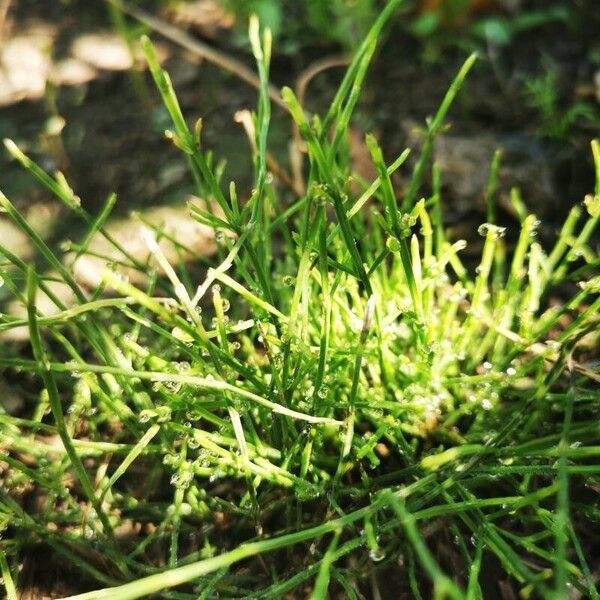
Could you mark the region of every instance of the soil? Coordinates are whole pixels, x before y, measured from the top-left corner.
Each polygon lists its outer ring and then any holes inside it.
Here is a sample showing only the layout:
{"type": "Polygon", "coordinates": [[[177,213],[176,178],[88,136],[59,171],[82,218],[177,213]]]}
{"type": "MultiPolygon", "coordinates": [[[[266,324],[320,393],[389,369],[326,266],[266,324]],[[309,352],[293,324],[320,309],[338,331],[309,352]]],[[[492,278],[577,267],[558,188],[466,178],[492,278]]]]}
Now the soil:
{"type": "MultiPolygon", "coordinates": [[[[549,64],[557,72],[561,107],[566,110],[583,88],[588,89],[600,67],[599,46],[600,15],[591,2],[574,2],[574,25],[548,24],[516,37],[507,47],[482,47],[483,58],[471,74],[448,118],[451,128],[436,146],[435,155],[443,170],[445,213],[457,237],[468,237],[485,218],[483,194],[494,149],[504,148],[499,190],[502,207],[512,186],[520,186],[524,200],[543,220],[542,236],[551,237],[568,210],[594,188],[589,141],[600,134],[600,123],[587,121],[573,125],[564,139],[554,140],[540,136],[541,116],[526,105],[523,89],[527,79],[544,73],[549,64]]],[[[25,100],[0,109],[0,136],[13,139],[47,170],[62,169],[87,209],[94,215],[111,192],[118,193],[117,216],[139,208],[179,202],[194,190],[180,152],[161,135],[170,122],[146,71],[136,79],[126,72],[101,71],[95,79],[82,85],[58,88],[39,100],[25,100]],[[59,136],[49,133],[49,120],[60,114],[66,124],[59,136]]],[[[375,131],[390,161],[408,145],[421,143],[417,130],[435,111],[466,54],[466,50],[440,43],[435,62],[423,62],[424,46],[397,26],[390,31],[369,74],[356,119],[357,132],[375,131]]],[[[190,122],[203,117],[203,146],[213,149],[216,158],[227,157],[226,180],[235,179],[242,197],[250,192],[252,170],[245,133],[233,119],[235,111],[256,106],[256,92],[233,77],[167,43],[170,55],[165,64],[173,79],[184,113],[190,122]]],[[[111,28],[102,2],[75,1],[68,4],[22,0],[9,13],[12,36],[36,20],[49,23],[58,30],[54,52],[61,55],[79,33],[111,28]]],[[[21,208],[50,203],[50,197],[4,153],[0,153],[1,190],[21,208]]],[[[308,48],[294,56],[275,56],[272,72],[273,84],[293,84],[315,59],[339,49],[308,48]]],[[[30,561],[26,568],[36,599],[81,590],[51,568],[34,568],[30,561]]],[[[61,207],[51,210],[54,225],[45,233],[49,243],[82,238],[86,230],[61,207]]],[[[309,85],[308,108],[317,111],[325,107],[342,75],[338,68],[321,74],[309,85]]],[[[282,111],[275,106],[271,150],[285,165],[290,125],[282,111]]],[[[228,44],[231,36],[227,32],[208,41],[251,65],[248,55],[228,44]]],[[[34,560],[50,564],[52,558],[40,555],[34,560]]],[[[399,177],[400,189],[409,172],[408,168],[399,177]]],[[[539,2],[522,2],[523,6],[544,6],[539,2]]],[[[511,221],[508,209],[501,216],[502,221],[511,221]]]]}

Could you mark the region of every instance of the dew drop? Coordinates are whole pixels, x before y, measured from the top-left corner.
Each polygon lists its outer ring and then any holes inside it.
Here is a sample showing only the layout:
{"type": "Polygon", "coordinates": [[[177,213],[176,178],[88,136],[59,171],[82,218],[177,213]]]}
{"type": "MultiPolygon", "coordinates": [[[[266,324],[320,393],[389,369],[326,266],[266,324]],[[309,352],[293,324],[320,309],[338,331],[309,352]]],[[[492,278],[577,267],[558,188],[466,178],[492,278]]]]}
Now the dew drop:
{"type": "Polygon", "coordinates": [[[217,481],[224,473],[220,469],[216,469],[210,476],[209,478],[209,482],[213,483],[217,481]]]}
{"type": "Polygon", "coordinates": [[[187,489],[191,483],[193,479],[193,473],[188,470],[179,473],[177,481],[176,486],[181,489],[187,489]]]}
{"type": "Polygon", "coordinates": [[[139,421],[142,423],[146,423],[150,421],[150,419],[154,417],[155,415],[154,411],[146,409],[140,412],[139,417],[139,421]]]}
{"type": "Polygon", "coordinates": [[[157,422],[162,423],[169,421],[171,417],[171,409],[167,406],[159,406],[156,410],[156,416],[158,417],[157,422]]]}
{"type": "Polygon", "coordinates": [[[374,562],[379,562],[385,559],[386,555],[384,551],[380,548],[378,548],[370,550],[369,554],[369,558],[374,562]]]}
{"type": "Polygon", "coordinates": [[[179,382],[172,381],[169,381],[165,382],[165,387],[170,391],[174,393],[175,393],[179,392],[182,386],[183,385],[179,382]]]}
{"type": "Polygon", "coordinates": [[[489,223],[484,223],[478,227],[478,234],[484,237],[490,235],[493,240],[497,240],[503,238],[506,233],[506,228],[502,227],[489,223]]]}
{"type": "Polygon", "coordinates": [[[165,454],[162,461],[164,465],[173,465],[177,463],[178,462],[178,458],[176,455],[172,454],[165,454]]]}
{"type": "Polygon", "coordinates": [[[399,240],[395,237],[388,237],[386,241],[386,246],[388,250],[395,253],[400,251],[400,244],[399,240]]]}

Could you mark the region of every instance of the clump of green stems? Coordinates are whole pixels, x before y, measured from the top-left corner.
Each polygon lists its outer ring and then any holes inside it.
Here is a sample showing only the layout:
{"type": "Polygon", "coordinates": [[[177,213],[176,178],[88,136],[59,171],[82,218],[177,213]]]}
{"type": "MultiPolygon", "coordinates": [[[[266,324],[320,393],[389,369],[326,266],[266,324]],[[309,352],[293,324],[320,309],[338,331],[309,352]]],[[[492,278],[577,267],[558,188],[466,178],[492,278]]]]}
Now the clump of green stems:
{"type": "MultiPolygon", "coordinates": [[[[216,257],[196,257],[206,267],[199,283],[184,262],[169,264],[157,242],[165,234],[149,223],[142,234],[152,257],[146,265],[126,253],[103,272],[103,284],[89,297],[78,285],[68,265],[36,233],[2,193],[0,206],[30,238],[40,256],[40,269],[33,269],[1,245],[3,285],[27,307],[27,319],[1,315],[0,331],[28,326],[33,357],[2,352],[1,368],[38,376],[42,386],[38,404],[26,418],[0,413],[2,484],[0,496],[0,568],[9,600],[18,597],[20,563],[31,544],[45,544],[80,573],[86,587],[76,598],[125,600],[159,593],[166,598],[277,598],[308,585],[313,599],[325,598],[334,588],[350,599],[378,593],[385,573],[395,572],[414,598],[482,598],[486,558],[493,558],[524,597],[565,598],[572,587],[588,598],[598,598],[581,534],[600,509],[571,498],[586,486],[598,486],[597,374],[576,359],[598,343],[598,258],[590,244],[600,216],[600,143],[592,142],[597,184],[584,209],[574,206],[550,251],[545,252],[536,235],[540,224],[513,191],[515,245],[508,251],[504,228],[496,224],[495,193],[500,153],[494,158],[487,193],[488,221],[479,228],[484,247],[474,275],[460,259],[467,242],[452,239],[442,223],[440,170],[433,166],[433,194],[420,199],[435,137],[443,131],[448,109],[477,57],[468,57],[428,126],[405,196],[399,198],[391,177],[408,158],[408,149],[388,165],[374,136],[366,141],[378,178],[364,183],[348,170],[346,134],[380,32],[399,1],[389,3],[357,52],[325,117],[307,116],[289,88],[281,94],[308,150],[306,193],[297,198],[279,188],[268,172],[270,34],[251,21],[250,38],[261,82],[258,107],[253,116],[254,189],[245,204],[239,201],[234,183],[225,192],[201,139],[201,123],[190,129],[148,38],[142,39],[150,70],[174,126],[166,135],[183,151],[203,202],[190,205],[191,217],[216,229],[216,257]],[[76,294],[76,306],[66,308],[47,283],[57,277],[76,294]],[[20,500],[31,487],[42,491],[42,509],[31,513],[20,500]],[[124,264],[148,273],[146,286],[134,286],[119,270],[124,264]],[[58,313],[44,317],[35,306],[40,290],[54,300],[58,313]],[[576,292],[558,306],[547,301],[558,285],[576,292]],[[454,557],[451,566],[434,549],[442,544],[454,557]]],[[[103,228],[116,198],[111,197],[97,217],[90,216],[61,175],[51,178],[9,140],[4,145],[45,187],[87,223],[91,232],[76,249],[84,255],[93,232],[120,247],[103,228]]]]}

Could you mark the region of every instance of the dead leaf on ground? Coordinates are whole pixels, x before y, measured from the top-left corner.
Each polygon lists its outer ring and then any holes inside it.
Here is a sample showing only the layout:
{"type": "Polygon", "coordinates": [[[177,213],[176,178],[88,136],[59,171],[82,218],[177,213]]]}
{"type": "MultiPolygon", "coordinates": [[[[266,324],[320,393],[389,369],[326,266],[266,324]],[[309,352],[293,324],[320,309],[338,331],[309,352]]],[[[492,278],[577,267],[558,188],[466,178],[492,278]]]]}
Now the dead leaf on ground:
{"type": "Polygon", "coordinates": [[[215,0],[197,0],[192,2],[178,3],[171,10],[169,15],[172,21],[179,25],[197,29],[204,37],[214,38],[222,29],[229,29],[234,25],[235,19],[234,15],[226,10],[221,4],[215,0]]]}
{"type": "MultiPolygon", "coordinates": [[[[150,251],[141,236],[141,231],[147,226],[142,223],[150,223],[165,235],[158,242],[169,263],[175,264],[180,260],[191,260],[194,253],[208,256],[214,254],[216,247],[213,229],[199,223],[190,217],[187,205],[168,207],[155,207],[139,212],[137,217],[129,217],[125,219],[119,219],[109,223],[106,230],[135,260],[144,265],[150,261],[150,251]],[[188,250],[178,249],[176,243],[188,250]]],[[[72,268],[76,280],[90,289],[96,288],[102,281],[102,271],[107,268],[107,263],[123,260],[123,255],[102,234],[96,234],[88,248],[89,252],[103,257],[85,255],[76,259],[72,268]]],[[[131,268],[118,269],[132,284],[141,285],[147,281],[147,273],[131,268]]]]}
{"type": "Polygon", "coordinates": [[[41,23],[35,23],[18,35],[14,35],[0,44],[0,106],[5,106],[26,99],[39,99],[44,95],[49,72],[51,67],[50,53],[56,34],[55,28],[41,23]]]}
{"type": "Polygon", "coordinates": [[[58,86],[63,85],[71,86],[86,83],[97,77],[97,71],[90,65],[83,61],[73,57],[69,57],[52,65],[49,75],[49,78],[53,84],[58,86]]]}
{"type": "Polygon", "coordinates": [[[73,44],[71,50],[74,57],[98,69],[118,71],[130,69],[133,65],[133,59],[127,45],[123,39],[116,34],[106,32],[102,33],[85,34],[77,38],[73,44]]]}

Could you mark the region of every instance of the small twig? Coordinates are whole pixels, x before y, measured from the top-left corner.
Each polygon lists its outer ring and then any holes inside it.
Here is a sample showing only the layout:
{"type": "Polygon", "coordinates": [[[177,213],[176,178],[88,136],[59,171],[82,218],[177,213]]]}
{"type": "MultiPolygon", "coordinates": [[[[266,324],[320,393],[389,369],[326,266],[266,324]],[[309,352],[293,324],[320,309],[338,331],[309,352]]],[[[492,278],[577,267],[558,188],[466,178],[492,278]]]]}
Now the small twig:
{"type": "MultiPolygon", "coordinates": [[[[106,0],[127,14],[146,25],[159,34],[191,52],[235,75],[256,89],[260,89],[260,81],[253,71],[241,62],[214,48],[194,38],[179,28],[163,20],[156,17],[137,7],[124,3],[119,0],[106,0]]],[[[286,110],[287,108],[281,97],[279,90],[275,86],[269,85],[269,96],[276,105],[286,110]]]]}
{"type": "MultiPolygon", "coordinates": [[[[316,61],[310,64],[297,78],[295,88],[295,93],[301,106],[305,106],[305,99],[308,86],[315,77],[324,71],[332,68],[348,66],[352,59],[342,56],[331,56],[316,61]]],[[[301,138],[297,125],[293,126],[293,142],[290,148],[290,157],[292,165],[294,188],[303,192],[299,195],[303,195],[306,186],[302,172],[302,155],[306,153],[306,149],[303,141],[301,138]]]]}
{"type": "Polygon", "coordinates": [[[8,32],[10,28],[10,24],[8,20],[8,14],[12,4],[12,0],[0,0],[0,39],[4,39],[5,33],[8,37],[8,32]]]}
{"type": "Polygon", "coordinates": [[[305,188],[297,181],[287,171],[276,159],[271,153],[267,153],[267,164],[271,172],[298,197],[302,197],[305,193],[305,188]]]}
{"type": "Polygon", "coordinates": [[[349,65],[351,61],[350,57],[342,56],[331,56],[316,61],[310,64],[299,76],[296,81],[296,96],[303,107],[307,88],[309,84],[317,75],[326,70],[337,67],[344,67],[349,65]]]}

